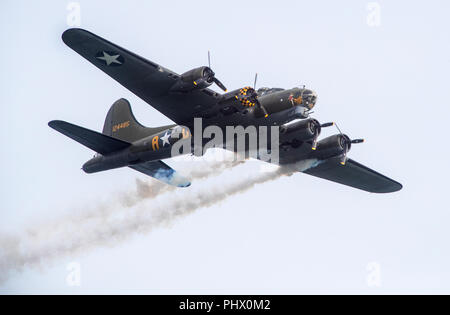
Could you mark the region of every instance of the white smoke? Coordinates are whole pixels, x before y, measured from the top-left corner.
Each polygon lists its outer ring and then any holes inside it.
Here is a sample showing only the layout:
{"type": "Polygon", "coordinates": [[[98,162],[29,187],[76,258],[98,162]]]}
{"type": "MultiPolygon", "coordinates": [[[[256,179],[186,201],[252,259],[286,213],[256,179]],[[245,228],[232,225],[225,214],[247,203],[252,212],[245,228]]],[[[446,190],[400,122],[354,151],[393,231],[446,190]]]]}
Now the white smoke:
{"type": "MultiPolygon", "coordinates": [[[[178,218],[193,212],[199,208],[208,207],[218,203],[233,195],[248,191],[256,185],[277,179],[283,176],[288,176],[297,171],[303,171],[318,164],[316,160],[309,160],[291,167],[278,168],[269,172],[257,173],[253,172],[245,173],[245,165],[239,169],[229,170],[228,180],[221,181],[221,185],[194,185],[189,188],[175,190],[168,193],[163,193],[157,196],[151,191],[155,187],[153,183],[137,182],[136,192],[132,192],[132,204],[137,206],[126,211],[119,211],[122,207],[115,202],[98,206],[94,211],[89,211],[59,219],[52,223],[33,228],[27,231],[20,237],[0,237],[0,282],[8,277],[12,271],[20,271],[25,268],[39,266],[70,255],[80,254],[99,246],[111,246],[122,242],[131,236],[141,233],[147,233],[157,227],[172,223],[178,218]],[[147,199],[151,199],[151,203],[144,203],[147,199]]],[[[205,169],[194,175],[198,178],[207,178],[209,173],[205,169]]],[[[213,174],[219,171],[214,167],[213,174]]],[[[162,190],[172,188],[157,188],[162,190]]]]}
{"type": "MultiPolygon", "coordinates": [[[[244,163],[245,161],[240,157],[232,153],[229,155],[224,155],[223,158],[219,158],[209,161],[211,157],[209,154],[202,159],[190,159],[186,165],[188,167],[183,169],[183,174],[187,177],[193,180],[202,180],[219,174],[226,170],[244,163]]],[[[120,194],[120,201],[124,206],[131,207],[138,203],[143,199],[153,198],[161,194],[179,189],[178,187],[173,186],[154,181],[150,182],[136,179],[136,190],[133,192],[128,192],[120,194]]],[[[217,153],[213,153],[217,158],[217,153]]],[[[212,150],[208,152],[214,152],[212,150]]]]}

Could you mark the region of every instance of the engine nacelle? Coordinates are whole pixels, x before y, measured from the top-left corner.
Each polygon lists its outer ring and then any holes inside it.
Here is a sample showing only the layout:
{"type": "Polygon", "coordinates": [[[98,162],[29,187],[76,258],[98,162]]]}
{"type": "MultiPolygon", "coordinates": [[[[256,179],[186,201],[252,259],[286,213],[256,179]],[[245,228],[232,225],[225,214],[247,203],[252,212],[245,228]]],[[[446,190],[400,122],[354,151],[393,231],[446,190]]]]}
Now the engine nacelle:
{"type": "Polygon", "coordinates": [[[322,159],[327,159],[332,157],[339,156],[349,151],[351,147],[351,142],[350,138],[346,135],[341,134],[337,134],[326,138],[318,142],[317,150],[313,154],[315,158],[322,159]]]}
{"type": "Polygon", "coordinates": [[[172,87],[171,90],[178,92],[188,92],[194,90],[201,90],[206,88],[210,86],[214,81],[214,72],[208,67],[204,66],[197,68],[193,69],[182,74],[180,77],[172,87]]]}
{"type": "Polygon", "coordinates": [[[313,119],[309,119],[305,120],[301,120],[294,123],[284,125],[280,126],[280,138],[284,141],[293,141],[291,140],[307,141],[316,138],[320,135],[321,131],[321,125],[317,120],[313,119]]]}

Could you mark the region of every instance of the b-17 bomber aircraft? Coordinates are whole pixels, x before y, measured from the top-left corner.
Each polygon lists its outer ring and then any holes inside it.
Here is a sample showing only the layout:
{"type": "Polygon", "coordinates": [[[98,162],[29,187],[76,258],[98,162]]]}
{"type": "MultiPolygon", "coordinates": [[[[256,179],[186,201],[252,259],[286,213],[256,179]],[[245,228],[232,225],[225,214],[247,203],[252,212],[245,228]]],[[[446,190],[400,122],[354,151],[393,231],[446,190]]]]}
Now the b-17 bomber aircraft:
{"type": "MultiPolygon", "coordinates": [[[[210,65],[193,69],[180,75],[164,67],[135,54],[85,30],[75,28],[66,30],[62,36],[64,43],[101,70],[174,122],[176,124],[152,128],[145,127],[137,122],[126,99],[118,99],[108,111],[102,134],[61,120],[49,121],[50,127],[95,151],[96,155],[82,166],[86,174],[123,167],[129,167],[171,185],[182,187],[189,186],[190,182],[162,161],[173,156],[173,148],[180,141],[188,141],[190,149],[181,152],[188,155],[199,149],[194,146],[195,139],[200,138],[200,152],[207,147],[202,133],[210,126],[216,126],[225,132],[229,126],[256,127],[266,127],[269,135],[274,125],[278,127],[277,144],[270,138],[267,142],[268,152],[276,150],[279,154],[277,164],[285,166],[311,160],[318,161],[306,169],[297,169],[304,173],[373,193],[387,193],[402,190],[401,184],[349,158],[348,154],[353,144],[360,143],[362,139],[351,139],[342,132],[318,141],[322,128],[332,126],[333,122],[322,124],[309,116],[318,99],[316,93],[304,87],[288,89],[270,88],[256,89],[256,77],[254,87],[246,87],[230,91],[217,78],[210,65]],[[214,83],[225,92],[221,94],[208,88],[214,83]],[[201,130],[196,130],[195,121],[201,118],[201,130]]],[[[246,143],[245,152],[251,150],[246,143]]],[[[230,148],[237,152],[237,145],[230,148]]],[[[223,147],[230,150],[224,143],[223,147]]]]}

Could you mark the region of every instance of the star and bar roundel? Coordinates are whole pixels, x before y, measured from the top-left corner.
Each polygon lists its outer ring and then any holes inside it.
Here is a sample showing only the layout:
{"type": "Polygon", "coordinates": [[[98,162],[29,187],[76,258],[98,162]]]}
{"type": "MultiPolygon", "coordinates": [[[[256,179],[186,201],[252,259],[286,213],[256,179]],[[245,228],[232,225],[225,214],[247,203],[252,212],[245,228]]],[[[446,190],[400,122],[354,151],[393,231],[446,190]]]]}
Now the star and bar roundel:
{"type": "Polygon", "coordinates": [[[109,51],[101,51],[97,53],[95,57],[102,62],[107,66],[119,66],[123,64],[125,60],[124,59],[120,54],[115,52],[109,51]]]}

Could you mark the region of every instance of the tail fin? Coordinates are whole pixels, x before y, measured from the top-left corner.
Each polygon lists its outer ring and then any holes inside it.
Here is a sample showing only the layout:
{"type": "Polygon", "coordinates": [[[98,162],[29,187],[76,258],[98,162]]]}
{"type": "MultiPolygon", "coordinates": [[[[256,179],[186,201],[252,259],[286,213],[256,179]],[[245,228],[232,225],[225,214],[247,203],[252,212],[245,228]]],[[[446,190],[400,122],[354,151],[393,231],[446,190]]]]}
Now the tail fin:
{"type": "Polygon", "coordinates": [[[160,132],[173,126],[164,126],[156,128],[149,128],[142,125],[138,122],[132,112],[130,104],[127,100],[122,98],[115,102],[111,107],[106,117],[103,130],[103,134],[128,142],[133,142],[160,132]]]}

